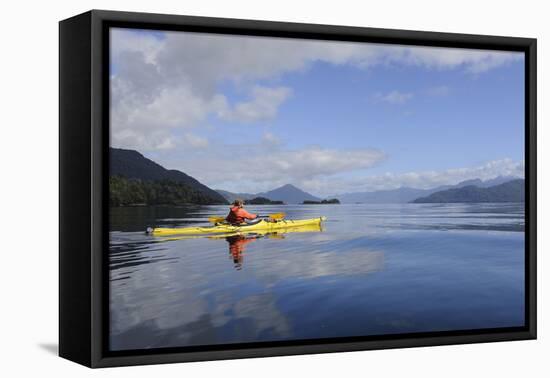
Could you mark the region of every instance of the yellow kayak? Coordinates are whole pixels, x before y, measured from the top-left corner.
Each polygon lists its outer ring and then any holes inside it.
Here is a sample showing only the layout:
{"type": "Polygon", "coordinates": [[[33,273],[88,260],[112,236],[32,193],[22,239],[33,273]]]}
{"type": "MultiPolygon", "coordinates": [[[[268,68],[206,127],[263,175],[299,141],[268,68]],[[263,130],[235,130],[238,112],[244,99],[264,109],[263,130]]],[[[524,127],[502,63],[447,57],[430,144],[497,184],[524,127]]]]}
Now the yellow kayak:
{"type": "Polygon", "coordinates": [[[317,218],[300,220],[284,220],[270,221],[262,220],[257,223],[250,225],[241,225],[237,226],[233,225],[220,223],[213,226],[205,227],[166,228],[155,228],[151,230],[148,230],[151,235],[158,236],[188,235],[239,233],[272,232],[282,231],[297,228],[301,228],[309,226],[315,226],[320,227],[322,221],[326,220],[326,217],[321,217],[317,218]]]}
{"type": "Polygon", "coordinates": [[[284,239],[284,234],[291,233],[305,233],[320,232],[322,231],[322,227],[320,223],[310,224],[301,226],[297,226],[284,228],[280,228],[275,231],[263,230],[233,232],[217,234],[207,234],[169,235],[163,237],[158,241],[171,241],[204,238],[216,240],[239,235],[246,235],[263,236],[276,239],[284,239]]]}

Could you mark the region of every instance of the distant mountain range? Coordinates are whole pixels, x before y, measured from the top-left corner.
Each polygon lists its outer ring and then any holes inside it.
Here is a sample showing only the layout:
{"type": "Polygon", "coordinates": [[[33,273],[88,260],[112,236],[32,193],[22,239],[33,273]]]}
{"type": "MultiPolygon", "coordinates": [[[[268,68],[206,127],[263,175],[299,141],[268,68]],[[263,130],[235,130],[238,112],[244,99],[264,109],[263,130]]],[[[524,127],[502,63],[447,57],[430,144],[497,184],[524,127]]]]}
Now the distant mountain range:
{"type": "Polygon", "coordinates": [[[412,203],[465,203],[472,202],[476,203],[485,202],[525,202],[525,179],[517,179],[497,185],[486,187],[481,187],[473,185],[469,185],[458,188],[454,188],[440,191],[433,193],[428,196],[415,199],[412,203]]]}
{"type": "MultiPolygon", "coordinates": [[[[168,170],[134,150],[110,148],[110,205],[145,204],[182,204],[186,203],[205,204],[226,204],[238,198],[249,200],[259,197],[273,201],[281,201],[287,204],[301,204],[305,201],[318,203],[321,199],[290,184],[262,193],[235,193],[223,190],[213,190],[192,177],[178,170],[168,170]]],[[[417,203],[452,202],[524,202],[524,180],[507,176],[500,176],[493,179],[483,181],[479,179],[467,180],[454,185],[441,186],[430,189],[420,189],[405,187],[389,190],[349,193],[327,197],[339,199],[341,203],[404,203],[413,202],[417,203]]]]}
{"type": "Polygon", "coordinates": [[[337,198],[343,203],[406,203],[411,202],[420,197],[426,197],[436,192],[454,188],[459,188],[472,185],[477,187],[484,188],[504,183],[516,179],[516,177],[506,176],[499,176],[493,179],[483,181],[479,179],[466,180],[455,185],[449,185],[441,186],[430,189],[421,189],[405,187],[389,190],[385,190],[366,192],[360,192],[348,193],[332,196],[329,198],[337,198]]]}
{"type": "Polygon", "coordinates": [[[318,201],[321,199],[314,196],[290,184],[285,185],[267,192],[258,193],[257,197],[258,196],[267,198],[271,200],[279,200],[289,204],[300,204],[308,200],[314,201],[318,201]]]}
{"type": "Polygon", "coordinates": [[[217,192],[224,196],[227,200],[231,202],[238,198],[245,200],[254,199],[252,198],[261,197],[266,198],[272,201],[282,201],[287,204],[300,204],[306,201],[320,201],[321,199],[310,194],[290,184],[285,185],[270,191],[255,194],[247,193],[235,193],[217,189],[217,192]]]}
{"type": "Polygon", "coordinates": [[[199,203],[204,204],[226,204],[227,200],[221,195],[187,174],[177,170],[168,170],[134,150],[110,148],[110,176],[114,178],[111,188],[111,200],[116,196],[114,204],[127,204],[127,202],[135,202],[149,204],[199,203]]]}

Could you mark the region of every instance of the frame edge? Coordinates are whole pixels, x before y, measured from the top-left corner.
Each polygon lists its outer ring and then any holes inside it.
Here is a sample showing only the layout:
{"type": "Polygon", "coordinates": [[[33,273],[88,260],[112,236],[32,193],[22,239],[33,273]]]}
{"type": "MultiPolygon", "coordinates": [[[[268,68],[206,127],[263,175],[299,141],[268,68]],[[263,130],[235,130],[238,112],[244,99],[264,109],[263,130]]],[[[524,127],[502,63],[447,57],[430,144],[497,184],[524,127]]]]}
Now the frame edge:
{"type": "Polygon", "coordinates": [[[90,264],[91,251],[90,246],[90,190],[88,184],[90,180],[90,152],[92,148],[90,141],[90,89],[92,81],[90,66],[90,31],[91,11],[59,22],[59,356],[86,366],[91,366],[90,347],[92,339],[90,316],[92,307],[91,281],[93,274],[90,264]]]}

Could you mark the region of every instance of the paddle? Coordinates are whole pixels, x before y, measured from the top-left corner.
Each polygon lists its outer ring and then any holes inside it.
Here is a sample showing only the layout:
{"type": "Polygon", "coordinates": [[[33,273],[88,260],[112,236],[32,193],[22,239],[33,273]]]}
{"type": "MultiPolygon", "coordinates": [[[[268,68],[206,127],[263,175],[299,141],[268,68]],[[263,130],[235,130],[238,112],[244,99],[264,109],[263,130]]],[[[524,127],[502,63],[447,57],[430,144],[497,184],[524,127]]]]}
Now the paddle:
{"type": "MultiPolygon", "coordinates": [[[[266,216],[260,216],[258,217],[265,218],[270,218],[276,220],[280,220],[285,218],[286,214],[284,213],[272,213],[274,214],[269,214],[266,216]]],[[[225,221],[225,217],[213,216],[208,218],[209,223],[217,223],[225,221]]]]}
{"type": "Polygon", "coordinates": [[[208,220],[210,223],[216,223],[223,222],[225,219],[225,217],[221,217],[213,216],[211,217],[209,217],[208,220]]]}
{"type": "Polygon", "coordinates": [[[268,214],[267,217],[276,220],[281,220],[285,218],[286,214],[282,212],[280,213],[278,213],[268,214]]]}

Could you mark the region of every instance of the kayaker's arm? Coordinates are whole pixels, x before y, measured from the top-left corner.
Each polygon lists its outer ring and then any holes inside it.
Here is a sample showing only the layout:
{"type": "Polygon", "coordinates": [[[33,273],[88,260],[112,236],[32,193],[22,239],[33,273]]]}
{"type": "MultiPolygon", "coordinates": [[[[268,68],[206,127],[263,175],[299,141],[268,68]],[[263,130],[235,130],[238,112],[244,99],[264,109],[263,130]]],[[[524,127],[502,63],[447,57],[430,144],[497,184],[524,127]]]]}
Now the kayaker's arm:
{"type": "Polygon", "coordinates": [[[239,210],[239,216],[240,216],[246,219],[252,220],[257,218],[258,216],[259,215],[250,213],[244,209],[242,208],[240,209],[239,210]]]}

